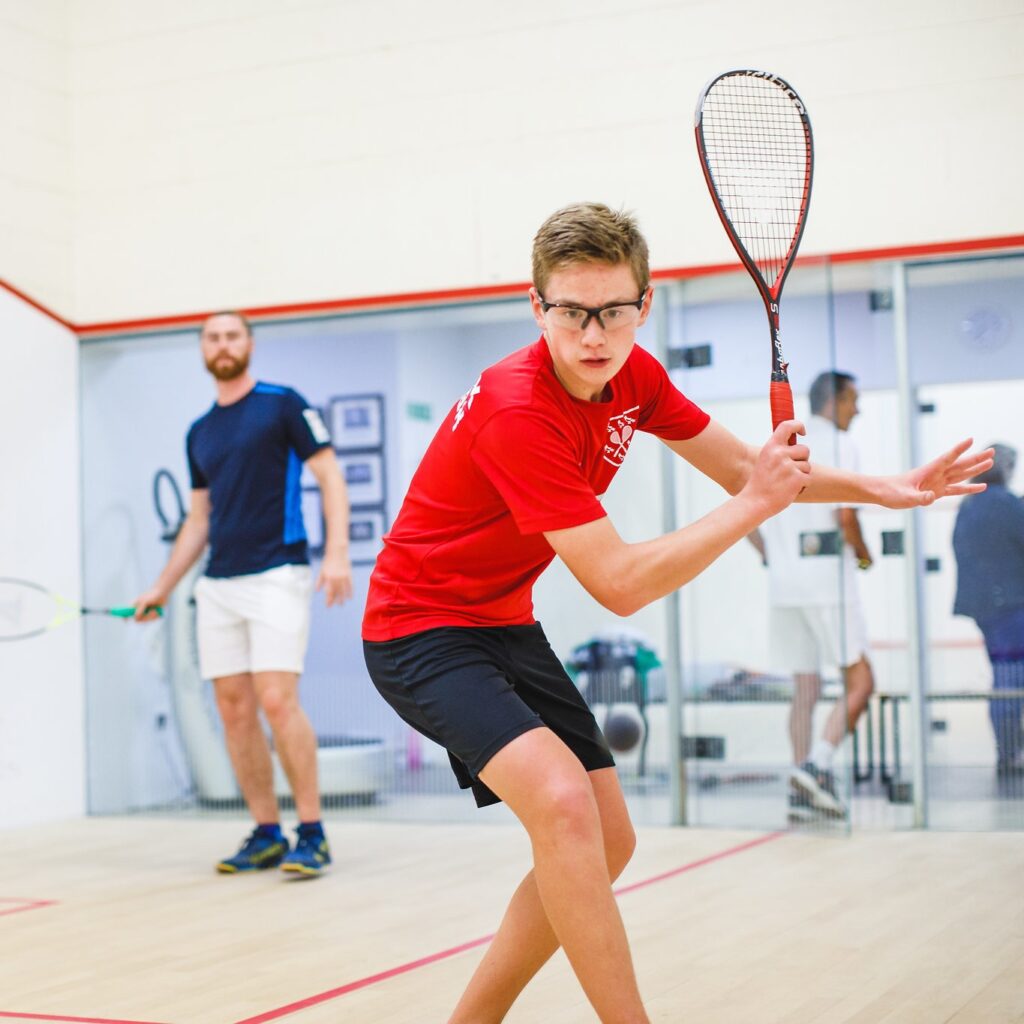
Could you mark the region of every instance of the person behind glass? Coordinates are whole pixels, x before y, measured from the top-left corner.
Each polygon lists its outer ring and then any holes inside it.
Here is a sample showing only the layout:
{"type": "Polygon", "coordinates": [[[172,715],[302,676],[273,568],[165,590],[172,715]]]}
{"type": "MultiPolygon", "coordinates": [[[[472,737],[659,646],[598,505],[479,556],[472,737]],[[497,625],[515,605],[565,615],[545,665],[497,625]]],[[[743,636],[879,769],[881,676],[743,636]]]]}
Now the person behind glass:
{"type": "Polygon", "coordinates": [[[293,389],[256,381],[248,370],[254,342],[248,320],[236,311],[208,316],[200,332],[201,354],[216,386],[216,402],[188,431],[186,447],[192,485],[190,508],[166,564],[153,586],[135,600],[136,620],[150,619],[209,545],[209,560],[195,588],[199,661],[202,678],[212,679],[229,755],[242,795],[257,826],[235,854],[216,864],[223,874],[279,867],[297,875],[317,876],[332,859],[321,821],[315,732],[299,702],[298,689],[309,633],[312,577],[301,511],[300,474],[305,463],[320,486],[326,531],[325,549],[316,587],[324,591],[327,606],[345,601],[353,595],[348,548],[348,498],[322,417],[293,389]],[[264,715],[294,798],[299,823],[294,849],[281,830],[269,744],[259,717],[264,715]]]}
{"type": "MultiPolygon", "coordinates": [[[[792,820],[810,820],[819,815],[845,817],[847,810],[836,790],[834,764],[836,750],[847,733],[853,731],[874,689],[865,625],[855,577],[857,569],[870,569],[872,562],[855,506],[795,504],[771,519],[749,537],[769,571],[771,663],[775,669],[793,674],[794,690],[789,719],[789,733],[793,756],[788,814],[792,820]],[[838,701],[826,721],[821,736],[812,743],[813,715],[822,688],[821,671],[828,665],[842,668],[845,699],[838,701]]],[[[860,468],[857,450],[847,431],[859,411],[855,378],[846,372],[824,371],[813,382],[809,395],[811,412],[805,437],[813,462],[856,472],[860,468]]]]}
{"type": "MultiPolygon", "coordinates": [[[[1008,490],[1016,462],[1016,450],[1006,444],[994,444],[994,466],[974,479],[988,484],[984,493],[968,497],[960,504],[953,532],[953,547],[957,565],[957,583],[953,613],[973,618],[982,633],[992,668],[994,691],[1024,691],[1024,502],[1008,490]]],[[[996,743],[998,774],[1024,773],[1024,700],[1016,696],[989,700],[989,712],[996,743]]]]}
{"type": "Polygon", "coordinates": [[[804,428],[794,420],[783,423],[760,449],[742,443],[675,388],[661,364],[634,340],[653,303],[646,244],[633,218],[593,202],[562,208],[543,223],[534,240],[530,303],[541,337],[485,370],[446,415],[419,466],[372,573],[363,626],[364,651],[371,678],[383,697],[407,723],[448,750],[455,775],[481,806],[504,800],[532,839],[533,867],[518,887],[494,938],[448,1023],[481,1024],[501,1021],[524,986],[561,945],[600,1021],[628,1024],[647,1022],[611,883],[629,861],[636,841],[610,751],[593,715],[552,649],[533,613],[532,584],[557,554],[597,602],[624,617],[687,583],[754,527],[801,495],[806,500],[878,501],[896,507],[916,506],[965,489],[959,482],[988,464],[985,455],[966,456],[963,444],[925,468],[886,481],[809,465],[806,446],[787,442],[804,428]],[[728,491],[729,499],[698,522],[644,543],[623,542],[600,502],[639,431],[649,432],[728,491]]]}

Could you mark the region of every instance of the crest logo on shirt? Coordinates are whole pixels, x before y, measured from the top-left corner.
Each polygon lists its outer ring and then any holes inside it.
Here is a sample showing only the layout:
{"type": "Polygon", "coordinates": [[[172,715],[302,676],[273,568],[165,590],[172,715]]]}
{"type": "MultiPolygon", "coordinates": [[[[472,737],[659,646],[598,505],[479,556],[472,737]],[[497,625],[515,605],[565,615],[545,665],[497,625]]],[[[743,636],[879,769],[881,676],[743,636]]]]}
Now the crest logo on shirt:
{"type": "Polygon", "coordinates": [[[621,466],[635,433],[635,424],[637,423],[639,406],[635,406],[630,409],[610,418],[607,425],[608,440],[604,447],[603,456],[605,461],[616,467],[621,466]]]}
{"type": "Polygon", "coordinates": [[[480,382],[481,378],[479,376],[473,386],[459,399],[456,407],[455,414],[452,430],[454,432],[472,405],[474,397],[481,392],[480,382]]]}

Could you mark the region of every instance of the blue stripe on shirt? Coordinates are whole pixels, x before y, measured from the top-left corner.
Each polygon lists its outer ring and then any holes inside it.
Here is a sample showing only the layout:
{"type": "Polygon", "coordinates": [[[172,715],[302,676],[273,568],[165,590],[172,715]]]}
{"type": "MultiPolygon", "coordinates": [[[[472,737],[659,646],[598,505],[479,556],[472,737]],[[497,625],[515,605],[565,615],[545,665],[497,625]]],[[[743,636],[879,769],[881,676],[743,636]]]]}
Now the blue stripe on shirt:
{"type": "Polygon", "coordinates": [[[294,452],[290,450],[285,487],[284,544],[293,544],[307,539],[302,515],[301,488],[300,482],[302,470],[302,463],[294,452]]]}

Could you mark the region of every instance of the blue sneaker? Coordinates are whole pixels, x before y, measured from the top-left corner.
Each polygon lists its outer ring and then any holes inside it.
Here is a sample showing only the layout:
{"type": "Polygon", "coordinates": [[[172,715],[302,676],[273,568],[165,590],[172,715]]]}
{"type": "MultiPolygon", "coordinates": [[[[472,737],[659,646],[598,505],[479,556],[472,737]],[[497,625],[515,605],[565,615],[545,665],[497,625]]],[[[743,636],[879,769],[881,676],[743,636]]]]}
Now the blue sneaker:
{"type": "Polygon", "coordinates": [[[268,869],[278,866],[289,849],[289,841],[279,830],[276,834],[268,834],[257,826],[244,842],[235,855],[219,862],[216,866],[217,871],[223,873],[235,873],[268,869]]]}
{"type": "Polygon", "coordinates": [[[331,858],[327,839],[321,830],[307,831],[300,826],[295,846],[280,862],[281,871],[298,874],[308,877],[315,877],[320,875],[325,867],[331,863],[331,858]]]}

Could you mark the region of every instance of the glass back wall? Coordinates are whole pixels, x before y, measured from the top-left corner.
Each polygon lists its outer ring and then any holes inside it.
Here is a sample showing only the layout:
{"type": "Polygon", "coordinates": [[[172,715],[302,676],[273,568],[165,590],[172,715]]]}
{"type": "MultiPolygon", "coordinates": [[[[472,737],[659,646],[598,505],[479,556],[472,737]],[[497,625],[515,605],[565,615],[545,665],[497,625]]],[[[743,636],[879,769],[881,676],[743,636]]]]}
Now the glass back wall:
{"type": "MultiPolygon", "coordinates": [[[[1022,478],[1014,454],[1024,447],[1021,413],[1024,405],[1024,258],[991,258],[910,266],[907,272],[908,329],[916,431],[922,451],[938,450],[970,435],[980,444],[999,443],[1000,458],[986,494],[937,506],[924,517],[922,580],[927,630],[925,693],[928,817],[929,827],[974,830],[1024,828],[1024,536],[1024,507],[1021,502],[1022,478]]],[[[889,716],[907,710],[894,701],[889,716]]]]}
{"type": "MultiPolygon", "coordinates": [[[[790,723],[795,683],[789,662],[771,641],[775,584],[770,577],[786,570],[765,552],[767,527],[729,550],[683,590],[683,681],[685,708],[683,724],[687,786],[686,820],[692,824],[773,829],[786,825],[791,809],[790,767],[807,752],[794,754],[790,723]]],[[[747,444],[760,448],[772,432],[768,395],[771,364],[770,337],[764,308],[745,273],[685,282],[677,291],[671,326],[677,384],[729,431],[747,444]]],[[[789,276],[781,309],[782,341],[799,420],[808,419],[807,392],[818,373],[836,367],[836,313],[828,265],[800,267],[789,276]]],[[[713,481],[685,467],[676,473],[679,525],[693,522],[722,504],[729,496],[713,481]]],[[[817,729],[836,701],[836,678],[827,675],[803,705],[810,729],[817,729]]],[[[835,775],[839,799],[848,801],[849,773],[838,758],[835,775]]],[[[806,823],[811,828],[845,829],[846,818],[813,817],[806,823]]],[[[822,599],[839,601],[837,574],[822,599]]],[[[820,443],[833,447],[832,438],[824,434],[820,443]]]]}
{"type": "MultiPolygon", "coordinates": [[[[457,790],[445,753],[407,728],[380,699],[366,675],[359,633],[369,574],[383,533],[397,512],[408,482],[438,425],[486,367],[538,337],[525,295],[521,301],[256,325],[253,370],[257,379],[292,386],[322,411],[351,496],[355,597],[342,608],[326,609],[315,595],[311,640],[300,692],[318,736],[320,777],[326,804],[336,812],[407,819],[507,821],[502,808],[477,813],[470,796],[457,790]]],[[[82,356],[85,598],[92,603],[123,604],[148,587],[163,566],[180,516],[175,486],[186,508],[190,492],[183,441],[189,424],[209,408],[215,395],[193,332],[91,341],[82,356]]],[[[109,622],[86,622],[89,728],[89,806],[93,813],[148,811],[242,813],[209,683],[199,676],[194,639],[193,574],[180,585],[162,623],[111,630],[109,622]]],[[[613,637],[621,655],[622,624],[588,597],[568,572],[556,564],[536,588],[536,611],[556,651],[586,687],[589,675],[578,651],[594,639],[613,637]]],[[[605,501],[622,535],[643,540],[659,532],[660,480],[657,442],[641,436],[605,501]]],[[[625,642],[642,655],[645,682],[657,688],[664,643],[664,611],[655,605],[627,622],[625,642]]],[[[303,475],[304,518],[316,569],[323,528],[315,480],[303,475]]],[[[638,743],[623,753],[623,773],[642,779],[638,743]]],[[[602,716],[616,709],[594,689],[590,693],[602,716]]],[[[638,711],[636,700],[614,701],[625,717],[638,711]]],[[[641,332],[641,344],[654,344],[650,328],[641,332]]],[[[278,771],[278,792],[288,791],[278,771]]]]}
{"type": "MultiPolygon", "coordinates": [[[[344,608],[327,610],[315,599],[312,638],[301,694],[319,736],[322,781],[330,813],[421,820],[508,821],[502,808],[479,813],[456,787],[443,752],[408,730],[376,695],[363,666],[358,630],[373,558],[423,452],[443,418],[486,366],[538,337],[525,297],[515,301],[257,325],[255,376],[294,387],[323,411],[355,506],[356,598],[344,608]]],[[[596,604],[556,559],[536,587],[536,613],[558,653],[608,729],[621,732],[620,775],[636,821],[656,824],[674,821],[672,749],[681,742],[689,824],[774,829],[792,824],[795,673],[773,644],[770,572],[753,544],[744,540],[681,592],[678,621],[662,601],[623,621],[596,604]],[[681,677],[684,708],[674,723],[669,681],[681,677]],[[683,646],[679,665],[672,658],[674,629],[683,646]]],[[[853,734],[839,744],[833,764],[836,793],[849,814],[796,818],[797,827],[842,835],[851,827],[908,827],[914,823],[916,726],[910,700],[916,685],[927,685],[928,822],[938,827],[1022,827],[1019,777],[999,768],[998,709],[1015,710],[1010,669],[996,678],[977,622],[952,613],[958,575],[952,539],[961,503],[949,500],[922,514],[918,584],[907,556],[915,524],[909,514],[868,506],[857,511],[872,565],[855,573],[876,692],[853,734]],[[923,594],[928,656],[919,674],[911,657],[911,603],[923,594]]],[[[907,319],[912,404],[901,391],[892,264],[806,264],[793,271],[782,306],[782,335],[800,419],[809,416],[809,385],[826,368],[850,372],[859,391],[859,413],[849,429],[865,473],[894,473],[902,470],[901,437],[913,436],[918,457],[931,457],[964,435],[1019,448],[1019,411],[1024,400],[1019,258],[910,266],[907,319]]],[[[90,341],[82,351],[85,600],[118,605],[146,589],[163,565],[179,514],[170,479],[189,500],[183,435],[214,399],[193,332],[90,341]]],[[[184,582],[163,624],[142,627],[85,622],[89,717],[89,804],[94,814],[143,811],[242,813],[207,680],[198,677],[192,629],[191,581],[184,582]]],[[[666,359],[676,385],[741,440],[759,447],[770,434],[768,329],[764,310],[744,273],[659,284],[662,301],[639,341],[666,359]]],[[[722,488],[641,433],[603,502],[622,537],[637,542],[695,521],[729,497],[722,488]],[[676,522],[664,521],[666,499],[674,500],[676,522]]],[[[823,664],[806,728],[818,738],[845,695],[839,664],[823,664]]],[[[315,557],[323,526],[314,481],[304,478],[304,514],[315,557]]],[[[847,604],[846,589],[837,585],[834,604],[847,604]]],[[[805,688],[798,720],[808,720],[805,688]]]]}

